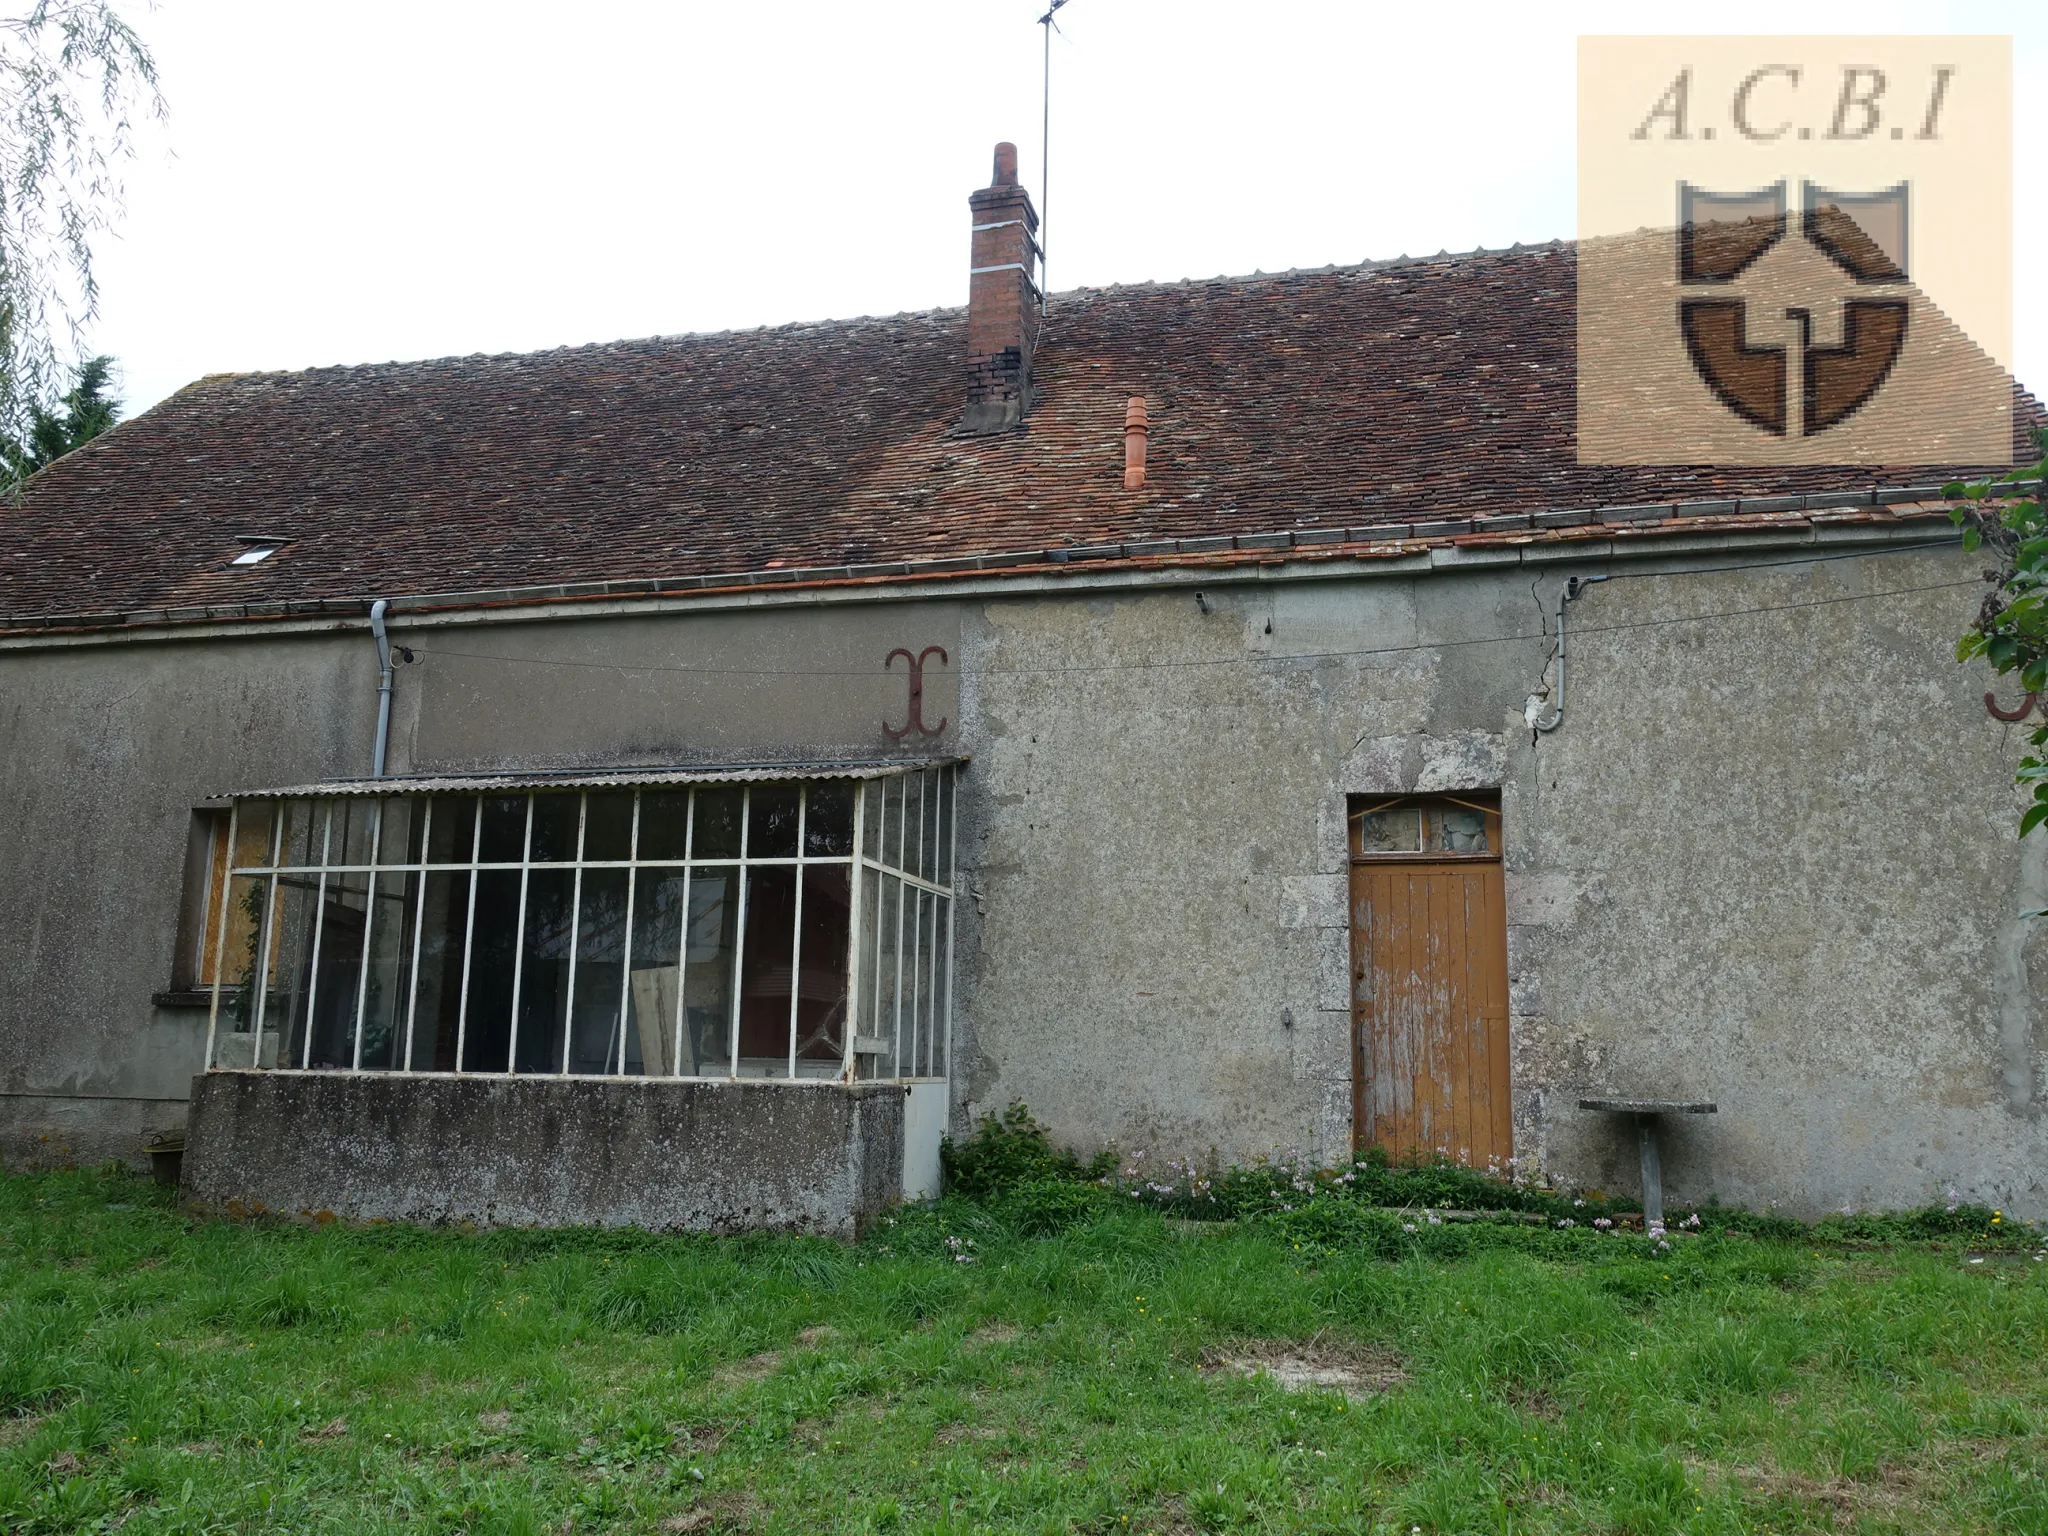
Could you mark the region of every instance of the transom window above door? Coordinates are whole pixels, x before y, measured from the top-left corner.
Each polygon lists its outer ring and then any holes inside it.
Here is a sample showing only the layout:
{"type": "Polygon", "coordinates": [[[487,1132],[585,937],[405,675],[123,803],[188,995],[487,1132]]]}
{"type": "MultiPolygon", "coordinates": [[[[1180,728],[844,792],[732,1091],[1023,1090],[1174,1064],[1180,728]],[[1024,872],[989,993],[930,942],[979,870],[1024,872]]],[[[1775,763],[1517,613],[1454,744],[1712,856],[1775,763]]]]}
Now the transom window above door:
{"type": "Polygon", "coordinates": [[[1498,858],[1501,852],[1501,822],[1497,792],[1472,792],[1442,795],[1354,798],[1349,819],[1349,851],[1356,857],[1498,858]]]}

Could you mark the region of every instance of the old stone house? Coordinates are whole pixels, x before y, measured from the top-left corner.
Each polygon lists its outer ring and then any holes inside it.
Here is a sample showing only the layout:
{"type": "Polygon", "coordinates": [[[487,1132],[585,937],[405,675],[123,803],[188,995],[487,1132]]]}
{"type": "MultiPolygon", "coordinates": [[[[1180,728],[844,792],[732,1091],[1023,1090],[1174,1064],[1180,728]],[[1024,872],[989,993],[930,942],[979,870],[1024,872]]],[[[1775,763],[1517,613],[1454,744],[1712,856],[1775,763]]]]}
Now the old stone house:
{"type": "Polygon", "coordinates": [[[0,918],[0,1140],[10,1161],[128,1157],[189,1118],[188,1188],[203,1201],[370,1216],[847,1231],[935,1180],[938,1135],[1021,1098],[1066,1142],[1226,1160],[1382,1145],[1633,1188],[1634,1134],[1585,1096],[1712,1099],[1719,1112],[1671,1126],[1664,1157],[1676,1193],[1810,1210],[1967,1196],[2045,1214],[2039,939],[2025,912],[2048,904],[2048,843],[2014,838],[2013,735],[1949,651],[1982,586],[1933,491],[1950,469],[1582,467],[1574,451],[1574,250],[1564,245],[1053,295],[1039,312],[1029,200],[1005,157],[975,197],[968,308],[503,356],[203,379],[48,469],[0,519],[0,918]]]}

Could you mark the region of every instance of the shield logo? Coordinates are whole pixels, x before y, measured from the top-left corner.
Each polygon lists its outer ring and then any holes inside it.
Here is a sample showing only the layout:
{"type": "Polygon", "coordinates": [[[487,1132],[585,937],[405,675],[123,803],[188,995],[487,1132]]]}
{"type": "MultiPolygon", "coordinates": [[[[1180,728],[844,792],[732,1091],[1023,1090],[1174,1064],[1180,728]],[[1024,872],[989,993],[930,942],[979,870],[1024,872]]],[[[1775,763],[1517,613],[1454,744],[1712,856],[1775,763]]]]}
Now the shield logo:
{"type": "Polygon", "coordinates": [[[1679,183],[1678,278],[1685,289],[1721,287],[1722,294],[1681,297],[1678,306],[1678,325],[1694,371],[1719,402],[1745,422],[1775,436],[1790,432],[1791,374],[1797,370],[1800,436],[1816,436],[1845,422],[1883,387],[1906,344],[1909,304],[1905,298],[1856,295],[1857,286],[1907,280],[1908,186],[1903,182],[1877,193],[1845,193],[1802,181],[1798,231],[1847,281],[1841,299],[1841,341],[1832,347],[1814,343],[1811,309],[1788,306],[1782,313],[1797,329],[1791,358],[1786,344],[1750,340],[1750,299],[1725,292],[1789,234],[1788,186],[1783,182],[1746,193],[1721,193],[1679,183]]]}

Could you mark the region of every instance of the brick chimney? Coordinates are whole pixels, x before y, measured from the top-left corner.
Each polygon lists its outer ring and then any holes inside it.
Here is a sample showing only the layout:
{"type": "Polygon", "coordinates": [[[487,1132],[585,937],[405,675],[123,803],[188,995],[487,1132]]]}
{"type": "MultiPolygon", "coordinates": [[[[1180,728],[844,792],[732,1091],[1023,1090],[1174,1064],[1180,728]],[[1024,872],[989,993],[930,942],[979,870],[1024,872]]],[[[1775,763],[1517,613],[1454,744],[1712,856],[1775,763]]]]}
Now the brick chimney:
{"type": "Polygon", "coordinates": [[[1026,190],[1018,183],[1016,146],[1001,142],[995,149],[992,185],[970,195],[973,222],[968,329],[967,400],[961,426],[968,433],[993,433],[1017,426],[1030,407],[1032,358],[1038,334],[1040,297],[1035,281],[1037,215],[1026,190]]]}

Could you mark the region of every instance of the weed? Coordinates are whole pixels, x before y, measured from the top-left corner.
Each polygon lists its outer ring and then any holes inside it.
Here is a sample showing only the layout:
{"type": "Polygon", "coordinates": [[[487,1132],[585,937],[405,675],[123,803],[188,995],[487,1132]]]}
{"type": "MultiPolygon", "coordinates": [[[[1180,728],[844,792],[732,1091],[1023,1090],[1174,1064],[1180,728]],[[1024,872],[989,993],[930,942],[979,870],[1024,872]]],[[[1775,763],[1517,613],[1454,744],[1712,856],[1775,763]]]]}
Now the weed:
{"type": "Polygon", "coordinates": [[[956,1143],[950,1136],[941,1142],[941,1166],[947,1191],[974,1200],[998,1198],[1022,1185],[1041,1185],[1049,1181],[1073,1182],[1103,1179],[1114,1166],[1113,1156],[1105,1153],[1085,1165],[1072,1153],[1053,1145],[1048,1132],[1021,1102],[1012,1103],[1001,1115],[986,1114],[968,1140],[956,1143]]]}

